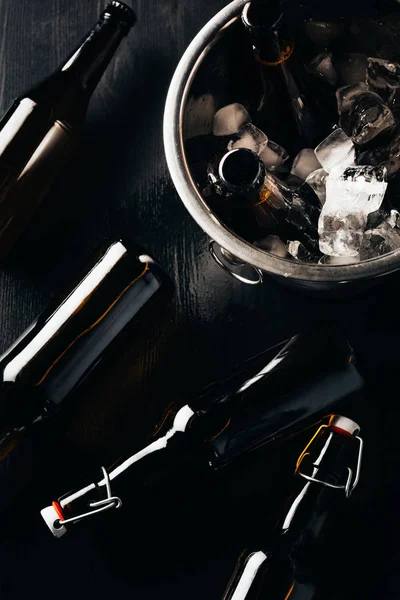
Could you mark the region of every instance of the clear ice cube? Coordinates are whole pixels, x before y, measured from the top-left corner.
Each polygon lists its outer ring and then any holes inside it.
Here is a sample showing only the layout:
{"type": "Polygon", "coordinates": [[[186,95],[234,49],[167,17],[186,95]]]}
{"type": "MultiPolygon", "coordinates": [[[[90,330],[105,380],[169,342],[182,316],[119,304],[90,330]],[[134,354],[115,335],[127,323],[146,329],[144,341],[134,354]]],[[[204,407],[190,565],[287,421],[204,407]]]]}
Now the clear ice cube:
{"type": "Polygon", "coordinates": [[[386,177],[387,173],[385,167],[377,167],[362,166],[348,168],[342,173],[335,170],[328,176],[326,187],[327,194],[325,203],[321,212],[318,226],[320,251],[324,254],[336,256],[355,256],[359,254],[369,214],[379,209],[382,203],[387,187],[386,177]]]}
{"type": "Polygon", "coordinates": [[[193,96],[190,97],[186,104],[185,112],[183,122],[183,138],[186,140],[202,135],[206,135],[212,133],[214,116],[216,112],[216,101],[213,95],[209,93],[206,93],[196,98],[193,96]]]}
{"type": "Polygon", "coordinates": [[[377,92],[388,104],[391,108],[398,108],[400,96],[400,66],[398,63],[373,57],[368,58],[367,73],[367,78],[366,80],[371,90],[377,92]]]}
{"type": "Polygon", "coordinates": [[[239,103],[232,103],[218,110],[213,119],[213,128],[212,128],[214,135],[221,136],[237,134],[240,128],[251,121],[251,117],[245,107],[239,103]]]}
{"type": "Polygon", "coordinates": [[[393,251],[400,248],[400,230],[397,226],[399,214],[396,210],[392,210],[388,218],[379,227],[365,231],[362,242],[360,252],[360,256],[362,260],[367,260],[393,251]]]}
{"type": "Polygon", "coordinates": [[[332,133],[319,144],[315,150],[315,154],[317,159],[322,166],[328,173],[335,167],[341,165],[343,169],[354,164],[355,160],[355,151],[353,141],[345,133],[341,128],[336,128],[332,133]]]}
{"type": "Polygon", "coordinates": [[[311,262],[316,263],[318,259],[316,255],[310,252],[301,242],[296,240],[297,241],[290,241],[287,246],[287,249],[290,255],[297,260],[304,262],[311,262]]]}
{"type": "Polygon", "coordinates": [[[289,158],[289,154],[284,148],[272,141],[273,140],[268,139],[267,145],[261,153],[260,157],[266,167],[272,171],[276,171],[280,170],[289,158]]]}
{"type": "Polygon", "coordinates": [[[332,61],[332,53],[326,51],[319,54],[312,60],[308,66],[309,71],[325,81],[332,86],[336,84],[338,79],[338,75],[332,61]]]}
{"type": "Polygon", "coordinates": [[[322,168],[319,168],[308,175],[306,179],[306,183],[311,186],[314,191],[318,197],[322,206],[325,202],[326,198],[326,178],[328,177],[328,173],[322,168]]]}
{"type": "Polygon", "coordinates": [[[366,83],[361,82],[356,84],[348,85],[344,86],[337,89],[336,94],[337,103],[338,109],[338,114],[340,115],[348,113],[353,103],[358,95],[368,91],[368,87],[366,83]]]}
{"type": "Polygon", "coordinates": [[[358,53],[350,53],[346,54],[341,54],[334,57],[334,64],[339,76],[339,78],[341,85],[349,85],[358,83],[366,80],[367,66],[368,57],[364,54],[358,53]]]}
{"type": "Polygon", "coordinates": [[[379,95],[374,92],[364,92],[356,97],[350,109],[347,124],[348,129],[351,130],[351,136],[354,143],[358,145],[364,145],[389,128],[392,128],[395,124],[395,120],[392,112],[379,95]]]}
{"type": "Polygon", "coordinates": [[[294,159],[291,171],[292,174],[304,180],[314,171],[321,168],[321,165],[318,160],[313,149],[309,148],[303,148],[294,159]]]}
{"type": "Polygon", "coordinates": [[[360,249],[366,224],[366,216],[361,213],[352,213],[342,210],[337,210],[332,214],[327,213],[320,216],[319,235],[320,235],[319,246],[320,251],[325,254],[335,256],[357,256],[360,249]]]}
{"type": "Polygon", "coordinates": [[[268,235],[268,236],[256,242],[255,241],[255,246],[268,252],[279,257],[284,258],[288,256],[288,251],[284,243],[279,236],[275,235],[268,235]]]}
{"type": "Polygon", "coordinates": [[[246,148],[254,152],[260,156],[266,147],[268,142],[268,138],[265,133],[250,123],[249,123],[242,126],[232,140],[229,141],[227,148],[229,151],[240,148],[246,148]]]}
{"type": "Polygon", "coordinates": [[[391,136],[390,138],[380,145],[370,149],[359,152],[357,156],[357,164],[374,165],[382,165],[387,169],[388,177],[394,177],[400,169],[400,128],[398,128],[391,136]]]}

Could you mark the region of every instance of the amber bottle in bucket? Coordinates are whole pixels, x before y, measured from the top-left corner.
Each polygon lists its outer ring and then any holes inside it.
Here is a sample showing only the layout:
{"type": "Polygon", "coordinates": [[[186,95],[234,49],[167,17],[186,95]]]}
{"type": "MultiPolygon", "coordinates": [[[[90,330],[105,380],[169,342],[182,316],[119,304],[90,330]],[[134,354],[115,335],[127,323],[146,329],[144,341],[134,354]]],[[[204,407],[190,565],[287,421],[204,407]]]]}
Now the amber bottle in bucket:
{"type": "Polygon", "coordinates": [[[261,127],[269,137],[292,151],[299,151],[305,145],[314,147],[321,138],[320,119],[306,97],[302,75],[302,65],[296,56],[298,52],[294,35],[279,0],[268,2],[261,0],[253,0],[244,6],[242,14],[242,21],[252,44],[255,58],[258,62],[264,90],[258,110],[258,119],[261,127]]]}
{"type": "Polygon", "coordinates": [[[77,147],[90,99],[106,68],[121,42],[135,23],[136,17],[130,8],[118,0],[112,0],[102,13],[99,20],[88,33],[80,44],[54,73],[15,100],[0,122],[0,257],[6,256],[15,244],[55,179],[77,147]]]}
{"type": "Polygon", "coordinates": [[[0,358],[0,460],[4,459],[22,438],[37,424],[45,424],[77,391],[83,382],[118,346],[124,337],[138,332],[138,325],[147,320],[153,320],[159,310],[172,296],[173,286],[171,280],[158,263],[132,241],[117,240],[105,245],[89,262],[75,281],[66,282],[64,289],[58,293],[43,312],[0,358]]]}

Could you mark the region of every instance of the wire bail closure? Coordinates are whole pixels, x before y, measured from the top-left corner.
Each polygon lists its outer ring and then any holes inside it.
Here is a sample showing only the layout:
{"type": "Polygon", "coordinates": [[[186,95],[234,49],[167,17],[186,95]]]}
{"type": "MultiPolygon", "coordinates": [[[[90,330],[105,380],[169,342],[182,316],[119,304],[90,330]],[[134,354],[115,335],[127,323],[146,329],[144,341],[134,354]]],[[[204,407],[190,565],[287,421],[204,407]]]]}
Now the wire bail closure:
{"type": "Polygon", "coordinates": [[[343,489],[347,498],[349,498],[359,482],[361,468],[363,449],[363,439],[359,436],[354,436],[359,444],[358,455],[355,475],[353,479],[353,469],[347,466],[348,474],[346,484],[342,485],[335,485],[317,478],[313,476],[307,475],[299,470],[301,463],[307,454],[304,454],[296,469],[296,473],[311,483],[316,483],[332,489],[343,489]]]}
{"type": "Polygon", "coordinates": [[[111,487],[109,475],[104,467],[101,467],[103,474],[107,493],[107,497],[105,499],[98,501],[89,503],[89,507],[93,508],[93,510],[81,514],[64,520],[59,519],[59,525],[62,526],[75,523],[84,519],[100,513],[113,508],[119,509],[122,504],[122,500],[116,496],[112,496],[111,491],[111,487]]]}

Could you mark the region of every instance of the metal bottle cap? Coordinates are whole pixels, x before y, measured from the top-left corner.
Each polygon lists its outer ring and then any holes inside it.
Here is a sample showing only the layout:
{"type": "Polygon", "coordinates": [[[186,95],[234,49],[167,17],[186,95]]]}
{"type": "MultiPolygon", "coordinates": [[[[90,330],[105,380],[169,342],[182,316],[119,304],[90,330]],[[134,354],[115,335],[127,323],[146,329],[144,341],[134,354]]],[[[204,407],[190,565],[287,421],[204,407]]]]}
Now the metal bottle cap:
{"type": "Polygon", "coordinates": [[[118,22],[121,25],[127,29],[127,32],[135,24],[137,19],[136,15],[132,9],[124,3],[118,0],[112,0],[106,7],[102,14],[102,18],[115,18],[118,22]]]}

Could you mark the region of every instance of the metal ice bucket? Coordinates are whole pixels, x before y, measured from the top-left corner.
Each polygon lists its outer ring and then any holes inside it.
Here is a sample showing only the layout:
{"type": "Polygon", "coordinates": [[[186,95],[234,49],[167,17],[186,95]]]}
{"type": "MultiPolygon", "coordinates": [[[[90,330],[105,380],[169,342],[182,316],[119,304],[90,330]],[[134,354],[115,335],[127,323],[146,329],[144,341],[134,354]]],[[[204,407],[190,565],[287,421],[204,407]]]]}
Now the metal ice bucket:
{"type": "MultiPolygon", "coordinates": [[[[210,20],[197,35],[184,53],[171,82],[166,102],[164,118],[164,144],[169,171],[179,196],[193,218],[210,238],[210,251],[220,266],[243,282],[255,284],[263,282],[263,274],[269,274],[281,282],[309,290],[333,292],[340,289],[352,293],[375,282],[381,277],[400,269],[400,249],[380,257],[357,263],[341,266],[309,264],[277,257],[248,243],[226,227],[209,208],[198,187],[185,152],[185,139],[189,136],[187,118],[189,101],[191,111],[202,110],[202,102],[192,101],[206,93],[215,98],[217,109],[231,102],[242,102],[247,71],[253,69],[254,61],[250,51],[246,54],[245,48],[249,46],[241,26],[240,15],[247,0],[234,0],[210,20]]],[[[198,114],[198,123],[202,121],[204,115],[198,114]]],[[[197,123],[191,113],[190,123],[197,123]]]]}

